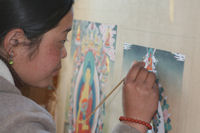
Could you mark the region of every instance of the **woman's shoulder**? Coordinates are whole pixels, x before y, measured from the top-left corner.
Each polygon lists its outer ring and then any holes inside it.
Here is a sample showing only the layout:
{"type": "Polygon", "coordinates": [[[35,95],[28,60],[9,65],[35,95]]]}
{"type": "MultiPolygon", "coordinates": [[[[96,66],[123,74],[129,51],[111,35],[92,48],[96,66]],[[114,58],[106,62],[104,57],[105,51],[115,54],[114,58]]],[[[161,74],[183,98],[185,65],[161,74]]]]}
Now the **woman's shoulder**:
{"type": "MultiPolygon", "coordinates": [[[[33,101],[21,95],[20,91],[13,85],[1,77],[0,78],[0,110],[1,108],[0,115],[0,120],[1,118],[0,125],[0,132],[5,130],[9,130],[9,132],[18,127],[21,127],[21,129],[25,128],[28,124],[30,130],[32,126],[43,127],[41,128],[47,129],[50,131],[55,131],[55,125],[53,120],[50,114],[43,108],[37,104],[33,101]]],[[[22,132],[21,130],[19,131],[22,132]]]]}

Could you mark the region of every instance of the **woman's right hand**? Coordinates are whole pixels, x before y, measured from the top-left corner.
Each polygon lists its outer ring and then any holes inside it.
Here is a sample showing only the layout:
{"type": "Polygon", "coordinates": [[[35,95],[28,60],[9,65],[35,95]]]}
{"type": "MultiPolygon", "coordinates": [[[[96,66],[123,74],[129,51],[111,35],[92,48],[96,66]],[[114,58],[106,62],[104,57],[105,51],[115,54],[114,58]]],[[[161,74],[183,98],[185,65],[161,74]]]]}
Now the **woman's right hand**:
{"type": "MultiPolygon", "coordinates": [[[[147,122],[150,122],[155,114],[156,111],[158,107],[158,98],[159,100],[158,86],[156,83],[156,77],[154,73],[150,72],[144,68],[144,62],[136,62],[129,71],[124,81],[123,92],[123,106],[124,116],[140,120],[147,122]]],[[[145,126],[134,123],[127,123],[142,132],[146,132],[147,128],[145,126]]]]}

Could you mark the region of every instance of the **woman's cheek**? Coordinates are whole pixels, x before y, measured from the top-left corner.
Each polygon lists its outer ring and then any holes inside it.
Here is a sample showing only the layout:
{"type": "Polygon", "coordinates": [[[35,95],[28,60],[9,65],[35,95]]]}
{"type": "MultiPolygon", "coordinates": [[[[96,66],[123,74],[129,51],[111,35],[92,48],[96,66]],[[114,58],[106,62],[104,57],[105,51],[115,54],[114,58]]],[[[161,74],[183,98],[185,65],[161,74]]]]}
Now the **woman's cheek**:
{"type": "Polygon", "coordinates": [[[51,47],[49,51],[49,57],[53,58],[51,59],[55,58],[59,58],[61,50],[62,49],[57,46],[53,46],[55,47],[51,47]]]}

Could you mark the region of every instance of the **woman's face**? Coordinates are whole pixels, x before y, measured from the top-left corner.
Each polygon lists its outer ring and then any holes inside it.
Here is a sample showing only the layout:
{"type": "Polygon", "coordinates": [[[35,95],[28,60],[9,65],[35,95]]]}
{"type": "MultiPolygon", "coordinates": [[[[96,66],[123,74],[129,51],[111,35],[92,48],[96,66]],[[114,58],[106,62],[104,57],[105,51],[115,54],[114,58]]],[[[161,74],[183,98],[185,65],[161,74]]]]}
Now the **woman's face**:
{"type": "Polygon", "coordinates": [[[18,74],[21,79],[27,84],[36,87],[46,87],[51,84],[52,80],[53,77],[58,74],[58,73],[61,68],[61,59],[67,56],[67,52],[64,43],[67,37],[68,32],[71,30],[72,25],[73,15],[72,10],[67,13],[67,15],[63,17],[63,19],[59,22],[58,26],[44,34],[41,41],[38,49],[31,59],[29,58],[30,50],[26,48],[25,47],[20,49],[21,50],[20,54],[16,55],[14,56],[13,60],[14,62],[13,67],[18,74]]]}

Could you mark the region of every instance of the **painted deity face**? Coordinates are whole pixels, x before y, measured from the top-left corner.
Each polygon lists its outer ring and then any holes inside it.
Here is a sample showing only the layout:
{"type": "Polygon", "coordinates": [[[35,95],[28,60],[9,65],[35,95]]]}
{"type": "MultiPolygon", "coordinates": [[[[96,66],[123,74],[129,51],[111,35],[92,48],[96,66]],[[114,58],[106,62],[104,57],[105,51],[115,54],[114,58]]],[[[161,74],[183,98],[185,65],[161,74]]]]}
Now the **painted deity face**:
{"type": "Polygon", "coordinates": [[[27,48],[22,49],[20,55],[16,55],[18,57],[13,59],[14,63],[13,67],[18,74],[21,79],[27,84],[31,86],[38,87],[43,88],[41,87],[46,87],[51,84],[52,80],[53,77],[58,74],[58,73],[61,68],[61,59],[67,56],[67,53],[65,48],[64,43],[67,37],[68,32],[70,31],[72,26],[73,14],[72,10],[65,15],[56,27],[44,34],[39,46],[38,51],[30,61],[29,55],[28,57],[29,52],[27,48]]]}

